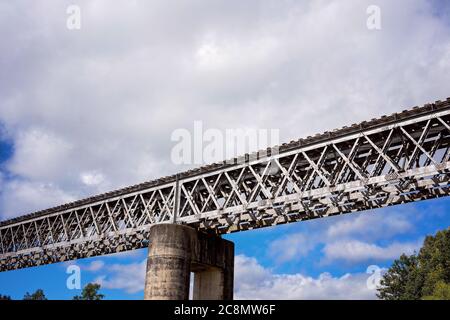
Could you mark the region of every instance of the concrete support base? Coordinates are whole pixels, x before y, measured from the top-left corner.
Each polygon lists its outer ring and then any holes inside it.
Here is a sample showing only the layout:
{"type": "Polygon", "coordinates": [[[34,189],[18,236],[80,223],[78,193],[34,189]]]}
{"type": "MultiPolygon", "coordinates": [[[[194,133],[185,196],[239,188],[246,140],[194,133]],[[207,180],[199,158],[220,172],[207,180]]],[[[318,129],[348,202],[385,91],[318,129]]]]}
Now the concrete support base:
{"type": "Polygon", "coordinates": [[[193,300],[233,300],[234,264],[234,244],[219,237],[208,235],[187,226],[172,224],[159,224],[151,227],[150,232],[145,291],[144,300],[188,300],[190,288],[190,273],[194,272],[193,300]]]}

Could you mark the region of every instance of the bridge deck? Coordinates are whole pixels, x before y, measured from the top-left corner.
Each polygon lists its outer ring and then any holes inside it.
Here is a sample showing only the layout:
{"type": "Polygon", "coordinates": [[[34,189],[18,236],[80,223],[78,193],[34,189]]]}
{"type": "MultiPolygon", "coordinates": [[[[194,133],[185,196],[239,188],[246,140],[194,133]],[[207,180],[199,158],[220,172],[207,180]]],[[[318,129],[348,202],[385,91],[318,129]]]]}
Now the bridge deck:
{"type": "Polygon", "coordinates": [[[10,270],[145,247],[148,231],[151,225],[159,223],[184,223],[206,231],[220,234],[382,207],[449,195],[450,151],[450,98],[443,102],[439,101],[427,105],[296,141],[235,159],[233,163],[229,161],[214,164],[174,175],[6,221],[0,222],[0,271],[10,270]]]}

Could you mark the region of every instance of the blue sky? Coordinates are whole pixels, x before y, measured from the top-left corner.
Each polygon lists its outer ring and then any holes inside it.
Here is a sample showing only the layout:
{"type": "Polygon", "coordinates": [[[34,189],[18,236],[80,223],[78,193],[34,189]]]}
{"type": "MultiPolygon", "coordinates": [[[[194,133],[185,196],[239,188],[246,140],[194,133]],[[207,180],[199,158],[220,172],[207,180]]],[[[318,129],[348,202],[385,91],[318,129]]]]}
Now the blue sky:
{"type": "MultiPolygon", "coordinates": [[[[202,121],[206,129],[279,129],[282,142],[322,132],[448,97],[450,78],[450,45],[449,2],[441,0],[349,0],[299,1],[251,0],[232,3],[226,0],[173,2],[165,0],[139,1],[64,0],[12,1],[0,0],[0,189],[0,221],[5,219],[184,170],[190,166],[178,166],[171,161],[171,133],[180,128],[192,129],[195,121],[202,121]],[[67,6],[78,4],[81,11],[81,30],[66,29],[67,6]],[[381,30],[367,29],[367,7],[378,5],[381,13],[381,30]]],[[[236,243],[236,297],[240,298],[349,299],[374,298],[374,291],[367,287],[367,267],[373,264],[385,269],[403,252],[411,253],[418,249],[425,236],[448,227],[450,199],[440,199],[360,213],[234,234],[225,236],[236,243]]],[[[87,259],[74,262],[81,267],[83,284],[93,281],[101,282],[107,298],[142,299],[146,250],[121,255],[87,259]]],[[[27,292],[42,288],[50,299],[67,299],[80,292],[66,289],[68,262],[36,268],[0,273],[0,293],[19,299],[27,292]]]]}
{"type": "MultiPolygon", "coordinates": [[[[401,253],[403,248],[418,249],[424,237],[446,228],[450,217],[450,201],[446,198],[413,204],[310,221],[228,235],[224,237],[235,243],[238,269],[236,277],[237,297],[244,298],[266,298],[264,291],[268,288],[276,292],[282,287],[289,291],[293,285],[300,289],[307,288],[318,293],[310,298],[338,298],[355,297],[351,292],[341,292],[334,296],[336,288],[354,290],[362,298],[373,298],[374,290],[363,289],[369,276],[366,272],[369,265],[376,265],[382,268],[388,268],[395,257],[401,253]],[[379,252],[369,250],[367,255],[358,250],[343,250],[327,260],[327,253],[323,248],[339,241],[329,236],[333,229],[339,240],[362,246],[369,245],[377,247],[379,252]],[[280,281],[288,276],[305,278],[319,283],[305,284],[305,280],[292,284],[280,281]],[[259,273],[263,273],[265,281],[273,282],[263,288],[259,288],[259,273]],[[282,246],[297,246],[291,255],[283,255],[288,249],[279,249],[280,240],[282,246]],[[318,281],[324,273],[329,273],[336,283],[331,280],[318,281]],[[346,275],[354,277],[354,282],[346,283],[346,279],[338,280],[346,275]],[[297,247],[311,244],[315,244],[305,252],[297,247]],[[394,243],[400,244],[398,249],[387,250],[394,243]],[[305,243],[297,240],[303,235],[305,243]],[[245,260],[253,257],[258,262],[245,260]],[[363,224],[357,221],[361,219],[366,219],[363,224]],[[248,277],[248,273],[252,274],[256,278],[248,277]]],[[[104,278],[109,284],[102,291],[108,299],[143,299],[144,264],[147,250],[142,249],[122,254],[85,259],[74,262],[61,263],[29,269],[0,273],[0,293],[11,295],[15,299],[21,299],[25,292],[42,288],[50,299],[69,299],[80,292],[67,289],[66,282],[69,276],[66,272],[68,265],[75,264],[81,267],[81,285],[104,278]]],[[[291,296],[286,293],[288,298],[296,298],[291,296]]]]}

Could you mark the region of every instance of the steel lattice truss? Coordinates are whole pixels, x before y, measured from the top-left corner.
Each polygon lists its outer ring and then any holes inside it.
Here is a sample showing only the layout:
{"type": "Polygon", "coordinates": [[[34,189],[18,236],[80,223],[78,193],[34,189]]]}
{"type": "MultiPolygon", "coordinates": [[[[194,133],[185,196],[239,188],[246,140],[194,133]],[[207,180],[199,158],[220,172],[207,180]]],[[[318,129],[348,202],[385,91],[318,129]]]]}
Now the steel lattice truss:
{"type": "Polygon", "coordinates": [[[146,247],[150,225],[161,223],[183,223],[211,233],[221,234],[383,207],[449,195],[450,153],[450,98],[446,101],[432,104],[355,125],[280,146],[277,152],[263,152],[247,155],[235,164],[216,164],[145,184],[136,186],[0,223],[0,271],[17,269],[146,247]]]}

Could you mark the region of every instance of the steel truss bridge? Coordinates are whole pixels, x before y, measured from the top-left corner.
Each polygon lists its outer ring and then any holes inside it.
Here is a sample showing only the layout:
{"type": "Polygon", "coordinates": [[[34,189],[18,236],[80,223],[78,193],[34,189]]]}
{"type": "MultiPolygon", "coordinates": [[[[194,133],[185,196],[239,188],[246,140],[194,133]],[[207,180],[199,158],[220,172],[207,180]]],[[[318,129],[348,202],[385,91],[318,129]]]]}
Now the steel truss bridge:
{"type": "Polygon", "coordinates": [[[445,100],[357,124],[285,144],[275,148],[243,156],[232,163],[225,161],[116,191],[6,221],[0,223],[0,271],[5,271],[118,252],[146,247],[149,228],[154,224],[169,223],[185,224],[207,232],[222,234],[384,207],[445,196],[449,194],[450,154],[450,98],[445,100]]]}

